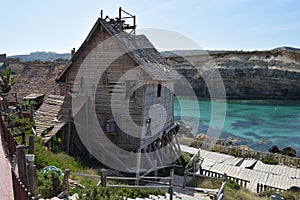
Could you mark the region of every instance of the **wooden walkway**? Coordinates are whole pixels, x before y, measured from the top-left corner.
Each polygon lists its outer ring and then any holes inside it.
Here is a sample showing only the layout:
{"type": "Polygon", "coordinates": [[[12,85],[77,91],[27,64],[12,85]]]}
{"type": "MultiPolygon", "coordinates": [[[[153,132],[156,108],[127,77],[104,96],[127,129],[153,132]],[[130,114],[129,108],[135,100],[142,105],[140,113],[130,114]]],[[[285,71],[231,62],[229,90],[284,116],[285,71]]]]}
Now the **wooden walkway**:
{"type": "Polygon", "coordinates": [[[12,178],[11,171],[11,165],[8,159],[6,158],[7,154],[6,155],[4,140],[3,142],[2,138],[0,133],[0,200],[12,200],[14,199],[13,188],[12,178]]]}
{"type": "MultiPolygon", "coordinates": [[[[247,188],[252,191],[256,191],[258,183],[281,189],[286,190],[293,186],[297,186],[300,187],[300,169],[279,165],[271,165],[265,164],[258,160],[249,158],[241,158],[214,152],[204,150],[200,150],[200,155],[204,160],[202,166],[203,169],[222,174],[226,173],[229,176],[250,181],[250,184],[247,184],[247,188]]],[[[197,153],[198,149],[190,147],[184,145],[180,145],[182,152],[193,154],[197,153]]]]}

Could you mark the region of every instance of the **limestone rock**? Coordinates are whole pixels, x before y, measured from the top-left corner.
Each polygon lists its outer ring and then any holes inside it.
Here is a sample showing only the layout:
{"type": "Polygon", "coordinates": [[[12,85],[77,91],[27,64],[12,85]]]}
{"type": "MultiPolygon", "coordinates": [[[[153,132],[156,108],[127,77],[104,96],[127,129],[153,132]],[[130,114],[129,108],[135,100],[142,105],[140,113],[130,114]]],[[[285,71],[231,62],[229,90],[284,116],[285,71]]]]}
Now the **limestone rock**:
{"type": "Polygon", "coordinates": [[[273,145],[270,149],[269,147],[269,152],[274,153],[280,153],[280,152],[279,148],[275,145],[273,145]]]}
{"type": "Polygon", "coordinates": [[[289,156],[296,157],[296,150],[291,147],[287,147],[283,149],[282,152],[283,155],[288,155],[289,156]]]}

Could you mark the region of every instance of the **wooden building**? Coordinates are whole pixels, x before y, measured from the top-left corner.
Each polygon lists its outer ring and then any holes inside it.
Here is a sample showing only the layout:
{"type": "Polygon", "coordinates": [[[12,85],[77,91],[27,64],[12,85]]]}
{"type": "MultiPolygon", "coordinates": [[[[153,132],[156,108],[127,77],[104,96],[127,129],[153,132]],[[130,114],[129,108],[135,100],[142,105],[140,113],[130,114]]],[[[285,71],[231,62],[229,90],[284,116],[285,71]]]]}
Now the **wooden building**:
{"type": "MultiPolygon", "coordinates": [[[[134,152],[145,152],[154,151],[172,142],[172,150],[174,154],[180,155],[180,147],[175,141],[177,128],[174,124],[173,111],[173,92],[174,82],[178,77],[177,72],[172,69],[144,35],[135,35],[135,17],[120,9],[119,17],[113,19],[100,17],[96,22],[92,29],[83,43],[77,51],[72,50],[72,57],[70,61],[58,76],[58,81],[61,88],[61,95],[66,97],[61,112],[62,119],[67,119],[69,110],[73,109],[73,117],[80,113],[85,107],[92,106],[102,130],[105,132],[107,138],[119,147],[127,151],[134,152]],[[74,111],[74,98],[83,100],[78,104],[74,111]],[[132,25],[124,23],[130,17],[133,21],[132,25]],[[123,17],[122,12],[130,16],[123,17]]],[[[79,137],[84,145],[84,139],[79,133],[79,137]]],[[[71,135],[70,146],[75,141],[71,135]]],[[[89,118],[90,113],[83,118],[89,118]]],[[[91,125],[85,129],[91,129],[91,125]]]]}
{"type": "Polygon", "coordinates": [[[7,102],[11,105],[16,105],[17,102],[21,102],[24,100],[36,100],[40,107],[41,103],[42,104],[44,96],[49,94],[60,95],[60,86],[56,83],[56,79],[58,75],[64,67],[62,64],[53,62],[31,62],[33,63],[28,63],[21,73],[16,81],[7,97],[7,102]]]}

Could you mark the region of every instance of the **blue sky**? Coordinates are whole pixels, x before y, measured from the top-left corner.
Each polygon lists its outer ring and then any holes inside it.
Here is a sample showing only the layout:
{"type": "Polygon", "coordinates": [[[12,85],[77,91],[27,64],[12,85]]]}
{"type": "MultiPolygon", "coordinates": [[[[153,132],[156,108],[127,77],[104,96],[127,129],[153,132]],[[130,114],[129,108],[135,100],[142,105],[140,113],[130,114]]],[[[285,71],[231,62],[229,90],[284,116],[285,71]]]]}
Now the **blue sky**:
{"type": "Polygon", "coordinates": [[[171,30],[182,34],[197,42],[204,49],[253,50],[271,49],[280,46],[287,46],[300,47],[300,0],[197,0],[112,0],[108,1],[98,0],[37,0],[15,1],[1,1],[0,22],[1,27],[0,40],[0,53],[5,53],[9,55],[24,54],[35,51],[53,51],[61,53],[69,52],[73,47],[78,48],[85,38],[100,14],[100,10],[104,9],[104,14],[113,17],[117,16],[119,6],[131,13],[136,15],[138,28],[158,28],[171,30]]]}

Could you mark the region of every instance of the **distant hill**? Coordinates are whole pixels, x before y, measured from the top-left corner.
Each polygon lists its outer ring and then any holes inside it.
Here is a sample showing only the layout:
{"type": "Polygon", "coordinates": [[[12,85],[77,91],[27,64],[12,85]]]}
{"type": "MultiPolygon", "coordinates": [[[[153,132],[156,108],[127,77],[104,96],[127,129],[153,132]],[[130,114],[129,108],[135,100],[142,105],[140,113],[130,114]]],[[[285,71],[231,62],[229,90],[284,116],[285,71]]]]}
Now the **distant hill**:
{"type": "MultiPolygon", "coordinates": [[[[37,51],[39,52],[33,52],[28,55],[17,55],[9,56],[9,58],[20,58],[20,60],[24,62],[29,61],[41,60],[42,61],[53,61],[57,59],[65,59],[69,60],[71,57],[70,53],[65,53],[61,54],[54,52],[48,52],[40,51],[42,52],[37,51]]],[[[172,51],[164,51],[159,53],[164,57],[175,57],[179,55],[182,56],[204,55],[208,53],[211,55],[215,54],[226,53],[243,52],[243,51],[223,50],[176,50],[172,51]]],[[[300,52],[300,48],[288,47],[279,47],[268,51],[295,51],[300,52]]]]}
{"type": "MultiPolygon", "coordinates": [[[[216,54],[227,53],[244,52],[248,52],[250,51],[234,50],[175,50],[171,51],[164,51],[159,53],[164,57],[188,56],[203,55],[207,54],[207,53],[211,55],[216,54]]],[[[293,51],[300,52],[300,50],[299,48],[289,47],[279,47],[274,49],[268,50],[261,50],[264,51],[293,51]]]]}
{"type": "Polygon", "coordinates": [[[69,60],[71,57],[70,53],[67,53],[61,54],[53,52],[47,52],[41,51],[43,52],[33,52],[28,55],[19,55],[9,56],[9,58],[20,58],[20,61],[26,62],[29,61],[33,61],[37,60],[44,61],[52,61],[58,59],[65,59],[69,60]]]}
{"type": "Polygon", "coordinates": [[[289,47],[279,47],[272,50],[286,51],[296,51],[300,52],[300,49],[299,48],[289,47]]]}

